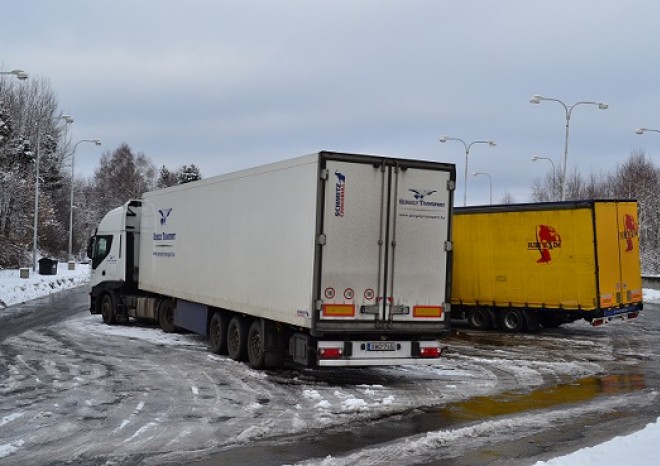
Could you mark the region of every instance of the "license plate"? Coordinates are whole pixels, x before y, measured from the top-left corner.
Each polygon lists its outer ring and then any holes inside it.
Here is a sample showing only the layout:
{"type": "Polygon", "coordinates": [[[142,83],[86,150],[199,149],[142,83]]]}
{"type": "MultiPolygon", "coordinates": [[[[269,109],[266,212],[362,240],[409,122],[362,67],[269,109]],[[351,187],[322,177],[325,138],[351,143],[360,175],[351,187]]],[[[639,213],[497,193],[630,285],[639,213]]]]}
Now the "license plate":
{"type": "Polygon", "coordinates": [[[367,351],[396,351],[396,343],[392,342],[368,342],[367,345],[367,351]]]}

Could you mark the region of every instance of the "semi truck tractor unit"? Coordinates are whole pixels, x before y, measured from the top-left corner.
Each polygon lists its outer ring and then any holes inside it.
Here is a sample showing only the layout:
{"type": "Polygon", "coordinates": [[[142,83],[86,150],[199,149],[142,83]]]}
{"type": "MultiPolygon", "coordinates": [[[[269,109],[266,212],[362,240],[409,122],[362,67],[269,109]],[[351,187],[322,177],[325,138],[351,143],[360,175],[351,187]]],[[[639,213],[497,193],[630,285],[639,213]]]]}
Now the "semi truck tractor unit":
{"type": "Polygon", "coordinates": [[[454,257],[452,283],[452,317],[467,319],[472,328],[485,329],[498,327],[507,332],[532,331],[544,327],[553,327],[580,319],[586,319],[596,326],[608,322],[636,317],[643,306],[638,229],[637,202],[625,200],[558,202],[457,208],[454,212],[454,257]]]}
{"type": "Polygon", "coordinates": [[[288,361],[308,366],[357,366],[437,363],[443,349],[439,340],[449,330],[452,207],[456,168],[452,164],[333,152],[319,153],[151,192],[111,211],[103,218],[89,244],[92,267],[91,313],[101,314],[104,322],[110,325],[136,319],[156,321],[166,333],[181,328],[207,336],[212,351],[248,363],[255,368],[276,367],[288,361]]]}

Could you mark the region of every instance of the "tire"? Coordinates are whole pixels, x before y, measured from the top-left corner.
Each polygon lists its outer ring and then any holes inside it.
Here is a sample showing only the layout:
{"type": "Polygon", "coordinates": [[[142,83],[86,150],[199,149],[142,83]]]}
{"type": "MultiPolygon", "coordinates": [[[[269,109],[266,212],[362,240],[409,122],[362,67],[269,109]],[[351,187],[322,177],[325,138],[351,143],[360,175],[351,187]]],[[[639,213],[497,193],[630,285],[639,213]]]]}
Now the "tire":
{"type": "Polygon", "coordinates": [[[112,293],[105,293],[101,299],[100,307],[103,320],[104,323],[108,325],[115,325],[117,322],[114,300],[112,293]]]}
{"type": "Polygon", "coordinates": [[[262,320],[254,320],[249,329],[247,340],[247,355],[250,366],[255,369],[263,369],[265,366],[265,354],[264,347],[265,339],[262,330],[262,320]]]}
{"type": "Polygon", "coordinates": [[[246,321],[242,318],[234,315],[230,320],[227,331],[227,348],[229,357],[236,361],[247,361],[247,350],[248,330],[246,321]]]}
{"type": "Polygon", "coordinates": [[[487,330],[491,328],[491,322],[489,313],[486,309],[482,308],[472,308],[468,313],[468,321],[469,325],[472,329],[481,330],[487,330]]]}
{"type": "Polygon", "coordinates": [[[503,331],[510,333],[517,333],[522,331],[525,325],[525,321],[524,316],[521,310],[513,308],[508,308],[501,311],[500,316],[500,325],[503,331]]]}
{"type": "Polygon", "coordinates": [[[213,315],[209,324],[208,334],[209,336],[210,348],[213,353],[224,355],[227,355],[227,319],[226,315],[220,312],[213,313],[213,315]]]}
{"type": "Polygon", "coordinates": [[[161,303],[159,307],[158,320],[161,328],[164,332],[168,333],[172,333],[176,331],[176,327],[174,323],[174,302],[169,299],[164,299],[161,303]]]}

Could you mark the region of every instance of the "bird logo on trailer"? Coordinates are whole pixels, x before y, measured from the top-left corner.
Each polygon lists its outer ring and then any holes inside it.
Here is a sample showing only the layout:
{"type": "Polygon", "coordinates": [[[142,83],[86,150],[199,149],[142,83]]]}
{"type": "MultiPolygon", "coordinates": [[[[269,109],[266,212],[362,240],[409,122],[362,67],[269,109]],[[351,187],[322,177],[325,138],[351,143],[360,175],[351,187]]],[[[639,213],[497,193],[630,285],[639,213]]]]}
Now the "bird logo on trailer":
{"type": "Polygon", "coordinates": [[[167,208],[165,209],[159,209],[158,211],[160,215],[160,225],[165,225],[167,221],[167,219],[171,213],[173,209],[171,208],[167,208]]]}
{"type": "Polygon", "coordinates": [[[561,236],[552,226],[540,224],[536,228],[536,236],[535,241],[528,242],[528,250],[540,252],[540,258],[538,258],[537,263],[542,264],[550,264],[553,259],[557,259],[561,249],[561,236]]]}
{"type": "Polygon", "coordinates": [[[422,200],[427,196],[429,196],[434,193],[438,191],[434,190],[425,190],[409,189],[410,192],[414,193],[414,198],[421,201],[422,200]]]}
{"type": "Polygon", "coordinates": [[[633,251],[633,238],[638,236],[638,225],[633,216],[628,214],[624,214],[623,223],[624,231],[619,233],[620,240],[626,240],[626,248],[623,252],[629,252],[633,251]]]}
{"type": "Polygon", "coordinates": [[[344,217],[345,209],[345,201],[346,179],[345,175],[335,170],[335,175],[337,179],[335,190],[336,191],[335,198],[335,216],[340,217],[344,217]]]}

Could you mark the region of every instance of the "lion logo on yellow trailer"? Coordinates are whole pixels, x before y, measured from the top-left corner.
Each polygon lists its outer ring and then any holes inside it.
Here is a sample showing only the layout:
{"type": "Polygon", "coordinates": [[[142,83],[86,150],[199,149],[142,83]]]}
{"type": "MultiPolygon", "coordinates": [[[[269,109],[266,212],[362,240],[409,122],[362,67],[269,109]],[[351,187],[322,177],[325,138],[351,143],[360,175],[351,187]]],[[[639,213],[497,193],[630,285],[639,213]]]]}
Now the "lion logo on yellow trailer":
{"type": "Polygon", "coordinates": [[[633,238],[638,237],[638,225],[633,216],[628,214],[624,214],[623,223],[624,231],[619,233],[620,240],[626,240],[626,248],[623,252],[629,252],[633,251],[633,238]]]}
{"type": "Polygon", "coordinates": [[[540,264],[550,264],[555,256],[554,259],[556,259],[560,251],[561,245],[561,236],[552,226],[540,224],[536,229],[536,240],[528,243],[528,250],[535,250],[539,252],[540,256],[536,262],[540,264]]]}

